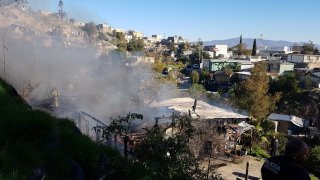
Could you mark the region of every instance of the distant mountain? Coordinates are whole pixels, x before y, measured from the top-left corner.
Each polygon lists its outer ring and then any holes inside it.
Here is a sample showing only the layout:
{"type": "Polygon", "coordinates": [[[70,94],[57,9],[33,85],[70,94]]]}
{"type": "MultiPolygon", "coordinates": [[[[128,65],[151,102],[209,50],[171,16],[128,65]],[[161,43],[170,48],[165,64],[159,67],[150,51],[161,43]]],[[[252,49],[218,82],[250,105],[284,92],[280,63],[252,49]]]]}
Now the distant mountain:
{"type": "MultiPolygon", "coordinates": [[[[275,40],[257,39],[257,46],[269,46],[267,47],[275,46],[279,47],[284,46],[292,46],[295,44],[302,45],[307,42],[293,42],[281,40],[275,41],[275,40]]],[[[205,45],[223,44],[228,45],[228,47],[236,46],[235,45],[239,44],[239,37],[235,38],[234,38],[223,40],[222,40],[205,41],[204,44],[205,45]]],[[[254,39],[252,38],[243,38],[243,43],[250,49],[252,48],[254,39]]]]}

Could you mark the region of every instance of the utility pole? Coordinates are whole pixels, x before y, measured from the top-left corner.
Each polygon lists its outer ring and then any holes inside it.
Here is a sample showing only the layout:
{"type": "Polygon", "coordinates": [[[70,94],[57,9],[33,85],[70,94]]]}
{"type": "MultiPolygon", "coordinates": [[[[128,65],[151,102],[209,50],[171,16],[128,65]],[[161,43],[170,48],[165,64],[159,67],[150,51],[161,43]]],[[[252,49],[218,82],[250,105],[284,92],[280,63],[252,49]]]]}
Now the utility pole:
{"type": "Polygon", "coordinates": [[[6,31],[4,31],[3,40],[3,52],[4,66],[4,70],[3,68],[4,74],[4,79],[6,83],[6,58],[5,54],[7,50],[8,52],[8,49],[5,45],[5,35],[6,31]]]}
{"type": "Polygon", "coordinates": [[[199,65],[200,67],[201,61],[201,49],[202,47],[201,42],[201,38],[199,38],[198,41],[198,55],[199,65]]]}

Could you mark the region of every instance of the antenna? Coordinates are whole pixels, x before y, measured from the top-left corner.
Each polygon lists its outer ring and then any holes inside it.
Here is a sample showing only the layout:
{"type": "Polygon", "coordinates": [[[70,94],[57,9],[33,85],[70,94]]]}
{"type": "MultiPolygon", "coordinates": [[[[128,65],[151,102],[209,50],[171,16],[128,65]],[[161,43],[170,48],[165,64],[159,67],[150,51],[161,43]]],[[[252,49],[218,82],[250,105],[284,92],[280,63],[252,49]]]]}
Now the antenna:
{"type": "Polygon", "coordinates": [[[61,19],[67,19],[66,11],[65,13],[63,9],[64,4],[62,0],[60,0],[58,5],[59,9],[58,13],[61,19]]]}
{"type": "MultiPolygon", "coordinates": [[[[263,35],[261,32],[260,37],[260,47],[263,48],[263,35]]],[[[263,50],[264,50],[265,49],[263,49],[263,50]]]]}

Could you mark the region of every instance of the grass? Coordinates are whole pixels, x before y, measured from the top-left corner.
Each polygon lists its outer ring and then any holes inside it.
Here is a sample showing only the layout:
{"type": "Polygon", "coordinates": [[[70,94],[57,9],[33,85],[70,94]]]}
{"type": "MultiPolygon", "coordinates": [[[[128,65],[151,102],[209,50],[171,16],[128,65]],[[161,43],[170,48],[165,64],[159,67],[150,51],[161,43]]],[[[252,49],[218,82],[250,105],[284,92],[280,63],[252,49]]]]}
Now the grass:
{"type": "Polygon", "coordinates": [[[30,106],[22,99],[12,87],[0,79],[0,179],[31,179],[33,172],[36,168],[44,168],[46,172],[46,179],[70,179],[72,172],[70,164],[71,159],[77,162],[81,167],[84,173],[86,179],[97,179],[98,175],[105,174],[109,171],[113,171],[114,179],[128,179],[128,175],[136,173],[130,170],[134,164],[127,163],[118,152],[108,147],[97,144],[90,139],[79,132],[73,122],[67,119],[58,119],[47,113],[37,110],[32,110],[30,106]],[[106,156],[110,164],[109,169],[103,169],[99,164],[99,157],[102,155],[106,156]]]}

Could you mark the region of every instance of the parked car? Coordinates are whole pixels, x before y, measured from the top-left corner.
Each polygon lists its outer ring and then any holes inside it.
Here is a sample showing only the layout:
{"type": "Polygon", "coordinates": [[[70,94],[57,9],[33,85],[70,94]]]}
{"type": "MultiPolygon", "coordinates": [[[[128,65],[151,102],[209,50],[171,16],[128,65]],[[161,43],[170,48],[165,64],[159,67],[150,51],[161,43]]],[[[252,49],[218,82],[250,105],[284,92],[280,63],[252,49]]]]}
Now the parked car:
{"type": "Polygon", "coordinates": [[[200,68],[198,64],[193,64],[193,68],[195,69],[199,69],[200,68]]]}

